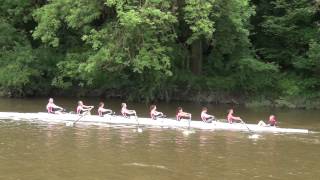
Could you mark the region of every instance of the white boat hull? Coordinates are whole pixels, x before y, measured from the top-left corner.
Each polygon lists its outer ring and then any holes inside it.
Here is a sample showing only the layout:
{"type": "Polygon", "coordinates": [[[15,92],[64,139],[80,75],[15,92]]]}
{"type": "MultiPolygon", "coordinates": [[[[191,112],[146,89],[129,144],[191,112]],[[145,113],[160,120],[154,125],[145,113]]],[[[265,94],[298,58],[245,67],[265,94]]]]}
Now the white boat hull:
{"type": "Polygon", "coordinates": [[[157,120],[153,120],[149,118],[139,118],[137,119],[133,117],[129,118],[125,118],[121,116],[108,116],[101,117],[94,115],[87,115],[83,117],[76,114],[64,114],[56,115],[58,114],[38,113],[28,113],[6,112],[0,112],[0,119],[18,120],[33,121],[41,121],[53,123],[59,123],[72,124],[73,122],[91,124],[97,125],[102,124],[111,124],[136,125],[157,127],[176,128],[189,128],[205,130],[220,130],[243,131],[261,132],[282,133],[309,133],[308,129],[297,129],[285,128],[273,127],[259,126],[255,124],[242,124],[238,123],[230,124],[225,122],[221,122],[205,123],[201,121],[191,121],[185,120],[177,121],[172,119],[160,118],[157,120]]]}

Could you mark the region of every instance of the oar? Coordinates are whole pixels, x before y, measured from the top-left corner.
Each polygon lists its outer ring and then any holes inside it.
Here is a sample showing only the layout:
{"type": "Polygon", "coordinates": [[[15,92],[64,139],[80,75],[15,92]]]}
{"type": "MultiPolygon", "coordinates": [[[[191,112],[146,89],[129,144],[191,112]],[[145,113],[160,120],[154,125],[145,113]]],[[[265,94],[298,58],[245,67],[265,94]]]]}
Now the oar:
{"type": "Polygon", "coordinates": [[[252,139],[257,139],[261,136],[258,134],[254,133],[254,131],[252,131],[242,119],[240,119],[241,121],[246,127],[250,133],[252,135],[249,135],[249,138],[252,139]]]}
{"type": "Polygon", "coordinates": [[[141,127],[140,129],[140,126],[139,119],[137,115],[135,115],[135,116],[137,123],[137,132],[141,133],[143,131],[141,127]]]}
{"type": "Polygon", "coordinates": [[[245,126],[248,130],[250,133],[254,133],[253,132],[242,119],[240,119],[241,123],[245,125],[245,126]]]}
{"type": "Polygon", "coordinates": [[[192,117],[190,114],[190,118],[188,120],[188,129],[183,131],[183,133],[186,137],[187,136],[192,133],[193,133],[195,132],[190,130],[191,128],[191,121],[192,117]]]}
{"type": "Polygon", "coordinates": [[[72,122],[66,122],[66,126],[68,126],[73,127],[75,124],[76,123],[85,116],[88,115],[92,108],[89,108],[88,110],[83,113],[81,117],[80,117],[76,120],[72,122]]]}
{"type": "MultiPolygon", "coordinates": [[[[242,119],[239,119],[241,123],[245,125],[246,129],[247,128],[250,133],[252,133],[253,132],[242,119]]],[[[217,119],[217,121],[223,122],[227,122],[229,121],[225,121],[225,119],[217,119]]]]}
{"type": "Polygon", "coordinates": [[[85,116],[85,114],[81,116],[81,117],[74,121],[73,122],[69,121],[65,123],[66,126],[73,127],[75,123],[79,121],[79,120],[85,116]]]}

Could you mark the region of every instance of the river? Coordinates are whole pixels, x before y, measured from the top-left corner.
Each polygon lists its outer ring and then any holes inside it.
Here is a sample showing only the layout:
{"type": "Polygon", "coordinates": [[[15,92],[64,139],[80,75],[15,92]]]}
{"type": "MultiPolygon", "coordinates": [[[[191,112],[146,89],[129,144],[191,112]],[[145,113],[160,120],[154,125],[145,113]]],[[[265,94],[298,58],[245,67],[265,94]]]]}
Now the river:
{"type": "MultiPolygon", "coordinates": [[[[192,134],[184,135],[181,130],[144,128],[142,133],[136,132],[134,127],[87,126],[79,124],[74,127],[67,127],[63,124],[52,124],[33,122],[2,120],[0,124],[0,179],[9,180],[92,180],[102,180],[106,179],[119,180],[181,180],[209,180],[216,179],[220,180],[277,179],[281,180],[286,179],[294,180],[309,179],[318,179],[320,175],[320,133],[320,111],[312,110],[300,110],[257,108],[234,107],[236,115],[240,116],[248,123],[256,123],[261,119],[267,119],[269,114],[276,114],[281,127],[304,128],[309,129],[315,132],[310,134],[278,134],[266,133],[260,134],[259,138],[252,139],[248,133],[242,132],[214,131],[196,131],[192,134]]],[[[34,99],[0,99],[0,111],[35,112],[44,111],[47,99],[38,98],[34,99]]],[[[170,117],[174,117],[175,108],[180,105],[187,111],[192,113],[194,117],[199,119],[200,104],[186,103],[179,103],[161,103],[157,104],[159,110],[164,112],[170,117]]],[[[77,100],[72,98],[57,98],[55,102],[70,111],[75,109],[77,100]]],[[[227,109],[231,106],[208,105],[209,111],[219,118],[225,118],[227,109]]],[[[140,116],[148,116],[148,108],[146,104],[128,103],[128,108],[136,109],[140,116]]],[[[108,100],[106,106],[119,111],[121,100],[108,100]]],[[[86,104],[98,105],[99,98],[83,99],[86,104]]]]}

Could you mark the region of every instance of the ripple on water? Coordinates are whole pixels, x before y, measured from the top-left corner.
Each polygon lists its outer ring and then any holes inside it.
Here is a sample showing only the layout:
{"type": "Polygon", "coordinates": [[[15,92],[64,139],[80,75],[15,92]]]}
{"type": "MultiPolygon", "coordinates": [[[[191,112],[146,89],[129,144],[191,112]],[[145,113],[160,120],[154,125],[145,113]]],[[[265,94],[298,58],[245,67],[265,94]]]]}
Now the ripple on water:
{"type": "MultiPolygon", "coordinates": [[[[250,133],[217,131],[212,132],[202,131],[196,131],[188,136],[184,136],[181,129],[160,129],[144,127],[144,133],[135,133],[131,131],[137,126],[118,125],[114,126],[90,126],[83,124],[78,124],[72,128],[59,124],[15,122],[2,122],[0,126],[3,136],[0,142],[3,152],[0,158],[7,162],[25,158],[30,165],[37,166],[49,159],[52,166],[51,170],[55,174],[59,173],[59,167],[63,166],[67,169],[73,166],[78,166],[79,171],[85,172],[88,167],[101,167],[102,174],[107,163],[110,171],[114,171],[113,175],[123,173],[123,169],[127,167],[133,171],[140,170],[144,172],[153,172],[163,175],[163,179],[168,179],[167,175],[169,170],[173,174],[182,173],[188,179],[218,179],[218,174],[230,179],[246,179],[245,175],[249,175],[255,179],[267,179],[268,173],[274,174],[273,178],[296,176],[302,177],[307,174],[296,168],[303,166],[309,167],[314,175],[318,170],[312,169],[316,153],[312,154],[320,142],[320,134],[299,135],[295,134],[259,134],[258,140],[250,138],[250,133]],[[307,152],[309,158],[299,156],[295,159],[299,151],[307,152]],[[278,167],[288,170],[278,173],[278,167]],[[312,145],[307,147],[299,146],[304,143],[312,145]],[[264,169],[253,169],[255,165],[264,169]],[[277,168],[270,167],[277,163],[277,168]],[[62,162],[61,156],[66,159],[62,162]],[[87,164],[79,167],[78,164],[87,164]],[[43,156],[39,159],[39,153],[43,156]],[[297,151],[293,151],[296,147],[297,151]]],[[[126,179],[130,179],[129,174],[122,174],[126,179]]]]}
{"type": "Polygon", "coordinates": [[[131,163],[124,163],[121,165],[126,166],[133,166],[138,167],[149,168],[153,168],[165,170],[171,170],[165,166],[161,165],[151,164],[147,164],[135,162],[131,163]]]}
{"type": "Polygon", "coordinates": [[[306,135],[293,135],[289,136],[289,138],[294,140],[297,141],[302,142],[307,144],[311,144],[318,145],[320,144],[320,138],[319,134],[308,134],[306,135]]]}

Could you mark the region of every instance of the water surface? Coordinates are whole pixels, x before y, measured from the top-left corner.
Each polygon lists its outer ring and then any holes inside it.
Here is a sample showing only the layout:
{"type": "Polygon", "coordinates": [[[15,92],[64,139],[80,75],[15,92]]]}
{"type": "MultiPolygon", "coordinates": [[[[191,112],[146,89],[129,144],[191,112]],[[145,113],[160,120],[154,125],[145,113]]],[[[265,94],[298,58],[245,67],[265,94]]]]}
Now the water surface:
{"type": "MultiPolygon", "coordinates": [[[[98,180],[107,179],[159,180],[176,179],[192,180],[231,179],[243,180],[252,179],[317,179],[320,175],[320,134],[316,133],[308,134],[260,134],[259,139],[252,139],[248,133],[242,132],[212,131],[196,131],[192,134],[184,135],[183,130],[143,128],[143,133],[138,133],[135,126],[129,127],[90,126],[79,124],[74,127],[67,127],[63,124],[49,124],[45,123],[2,120],[0,124],[0,179],[13,180],[22,179],[57,180],[70,179],[81,180],[94,179],[98,180]]],[[[260,119],[266,119],[270,113],[275,114],[280,122],[280,126],[312,129],[314,131],[320,131],[319,111],[253,108],[235,107],[237,114],[250,123],[255,123],[260,119]]],[[[36,112],[43,111],[47,99],[0,99],[0,111],[36,112]]],[[[175,106],[182,105],[185,110],[191,112],[196,119],[202,105],[187,103],[159,103],[158,108],[173,118],[175,106]]],[[[230,106],[208,106],[210,111],[219,118],[225,117],[226,111],[230,106]]],[[[64,106],[69,110],[75,109],[76,99],[61,99],[57,98],[56,103],[64,106]]],[[[148,116],[147,105],[128,103],[129,107],[136,109],[140,116],[148,116]]],[[[119,109],[120,101],[107,101],[107,105],[113,109],[119,109]]],[[[100,99],[84,99],[89,104],[97,104],[100,99]]]]}

